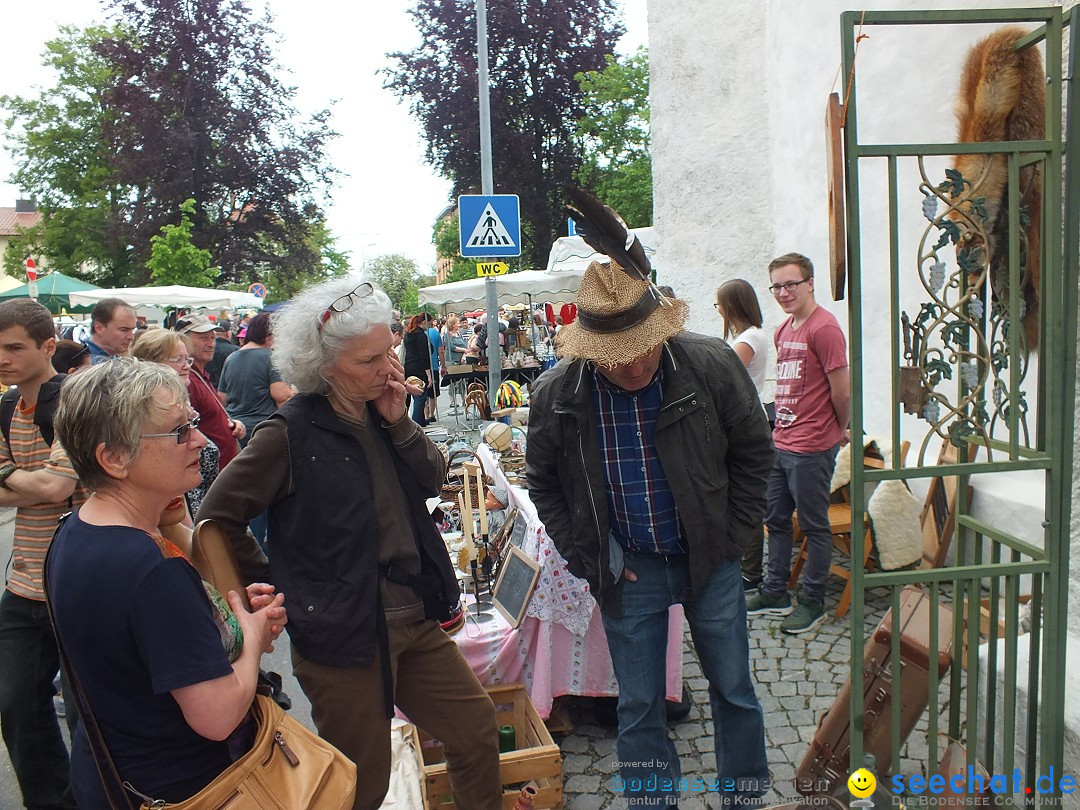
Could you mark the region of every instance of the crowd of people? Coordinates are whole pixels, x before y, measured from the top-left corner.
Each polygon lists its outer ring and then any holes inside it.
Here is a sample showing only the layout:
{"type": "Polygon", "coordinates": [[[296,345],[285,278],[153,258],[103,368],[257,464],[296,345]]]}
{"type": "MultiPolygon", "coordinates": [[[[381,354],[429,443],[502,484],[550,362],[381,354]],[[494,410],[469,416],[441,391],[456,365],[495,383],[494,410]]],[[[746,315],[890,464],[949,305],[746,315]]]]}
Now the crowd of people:
{"type": "MultiPolygon", "coordinates": [[[[355,808],[378,808],[388,787],[391,766],[389,723],[396,706],[442,743],[458,808],[502,808],[495,706],[441,625],[459,605],[459,588],[445,545],[424,503],[445,481],[445,456],[425,433],[447,367],[485,358],[491,327],[453,315],[441,322],[421,313],[404,320],[372,283],[338,279],[310,287],[277,313],[245,320],[243,345],[234,344],[230,324],[196,313],[177,318],[172,328],[138,330],[135,310],[117,298],[96,306],[86,342],[58,339],[49,311],[29,299],[0,302],[0,382],[12,388],[0,401],[0,506],[16,507],[13,565],[0,604],[0,726],[27,808],[111,807],[80,709],[90,710],[133,801],[180,802],[199,792],[252,745],[251,704],[262,654],[287,628],[294,674],[310,701],[317,732],[361,766],[355,808]],[[221,526],[239,563],[248,602],[203,583],[191,562],[190,526],[207,518],[221,526]],[[73,738],[70,761],[53,704],[59,638],[79,687],[80,705],[67,704],[73,738]]],[[[664,668],[668,606],[681,602],[709,688],[719,778],[729,801],[754,801],[768,786],[763,716],[748,663],[747,615],[781,616],[783,633],[808,633],[820,623],[831,544],[827,525],[828,481],[848,424],[847,350],[837,320],[815,302],[813,266],[805,256],[787,253],[768,265],[769,290],[787,317],[777,332],[776,402],[765,403],[769,345],[753,283],[736,279],[716,291],[725,340],[686,331],[687,302],[618,266],[593,262],[583,276],[572,323],[549,323],[540,311],[499,322],[499,340],[521,328],[531,344],[552,343],[562,361],[533,384],[527,457],[529,496],[572,573],[586,580],[600,608],[619,688],[617,764],[631,802],[673,806],[678,802],[679,759],[666,727],[664,668]],[[788,591],[794,509],[810,543],[802,585],[794,603],[788,591]]]]}

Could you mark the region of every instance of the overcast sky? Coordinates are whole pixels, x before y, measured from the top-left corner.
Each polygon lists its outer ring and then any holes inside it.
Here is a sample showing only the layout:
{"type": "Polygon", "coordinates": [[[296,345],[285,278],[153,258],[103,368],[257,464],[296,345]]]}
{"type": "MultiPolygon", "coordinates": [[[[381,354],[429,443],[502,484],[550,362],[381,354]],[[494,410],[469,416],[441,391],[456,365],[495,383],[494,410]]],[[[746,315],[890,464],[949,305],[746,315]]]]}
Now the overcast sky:
{"type": "MultiPolygon", "coordinates": [[[[375,3],[358,3],[353,0],[269,0],[276,30],[283,38],[279,62],[292,71],[292,83],[298,87],[297,107],[307,114],[335,100],[332,127],[341,134],[330,148],[330,161],[344,172],[328,207],[329,222],[342,248],[351,251],[354,266],[383,253],[403,253],[416,261],[423,273],[435,263],[431,237],[433,220],[449,202],[450,186],[423,161],[424,148],[418,124],[383,86],[377,71],[386,64],[384,53],[412,49],[420,39],[407,13],[412,0],[385,0],[375,3]]],[[[60,24],[84,25],[103,19],[96,0],[42,0],[9,4],[4,13],[5,41],[0,51],[0,95],[32,95],[35,87],[52,86],[51,72],[40,66],[44,43],[55,36],[60,24]]],[[[628,33],[620,44],[620,52],[630,52],[646,41],[646,0],[620,0],[628,33]]],[[[12,206],[20,191],[9,183],[0,182],[0,205],[12,206]]],[[[14,168],[6,150],[0,152],[0,180],[6,181],[14,168]]],[[[248,2],[254,8],[262,8],[262,1],[248,2]]]]}

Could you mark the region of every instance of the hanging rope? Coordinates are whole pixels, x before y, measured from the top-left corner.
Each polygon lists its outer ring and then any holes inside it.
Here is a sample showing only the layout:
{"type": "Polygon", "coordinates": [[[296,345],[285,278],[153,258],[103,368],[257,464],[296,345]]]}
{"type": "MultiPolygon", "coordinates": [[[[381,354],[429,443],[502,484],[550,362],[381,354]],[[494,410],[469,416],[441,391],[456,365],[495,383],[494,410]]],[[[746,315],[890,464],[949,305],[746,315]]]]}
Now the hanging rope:
{"type": "MultiPolygon", "coordinates": [[[[849,104],[852,87],[854,80],[855,68],[859,47],[863,39],[868,39],[870,35],[862,33],[866,12],[864,9],[861,14],[857,35],[855,41],[855,49],[849,74],[844,94],[840,120],[840,126],[843,127],[846,122],[846,114],[849,104]]],[[[837,79],[838,79],[842,68],[842,63],[838,68],[831,87],[835,88],[837,79]]]]}

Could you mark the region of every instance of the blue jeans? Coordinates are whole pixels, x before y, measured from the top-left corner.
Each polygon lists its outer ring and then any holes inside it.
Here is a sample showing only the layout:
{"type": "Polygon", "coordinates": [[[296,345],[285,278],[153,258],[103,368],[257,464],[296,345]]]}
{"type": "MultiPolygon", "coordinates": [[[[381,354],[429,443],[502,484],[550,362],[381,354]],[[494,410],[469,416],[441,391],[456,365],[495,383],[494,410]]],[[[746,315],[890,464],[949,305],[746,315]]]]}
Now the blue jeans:
{"type": "Polygon", "coordinates": [[[408,395],[411,397],[411,417],[413,421],[420,425],[426,425],[426,420],[424,414],[424,408],[429,389],[425,388],[424,392],[417,396],[408,395]]]}
{"type": "Polygon", "coordinates": [[[832,555],[832,538],[828,511],[831,481],[840,444],[820,453],[795,453],[778,449],[766,491],[767,505],[766,525],[769,532],[768,573],[761,589],[768,595],[776,596],[786,592],[791,566],[793,543],[792,515],[797,508],[800,528],[808,538],[806,563],[802,573],[802,594],[808,598],[824,602],[827,577],[832,555]]]}
{"type": "MultiPolygon", "coordinates": [[[[53,701],[55,690],[53,682],[59,667],[59,654],[45,602],[28,599],[6,590],[0,596],[0,727],[22,795],[24,805],[35,810],[77,807],[69,787],[69,755],[62,736],[53,701]]],[[[73,726],[76,712],[72,696],[65,690],[69,727],[73,726]]]]}
{"type": "Polygon", "coordinates": [[[658,555],[627,553],[625,566],[635,573],[638,581],[623,583],[621,617],[602,616],[620,693],[618,707],[619,729],[616,750],[620,784],[631,807],[642,805],[647,798],[651,806],[677,806],[680,790],[681,766],[666,726],[666,657],[669,605],[682,603],[702,669],[708,681],[714,728],[717,772],[721,788],[728,796],[749,797],[766,793],[769,775],[764,736],[763,715],[750,674],[746,610],[739,560],[718,564],[703,588],[692,600],[688,558],[684,556],[667,558],[658,555]]]}

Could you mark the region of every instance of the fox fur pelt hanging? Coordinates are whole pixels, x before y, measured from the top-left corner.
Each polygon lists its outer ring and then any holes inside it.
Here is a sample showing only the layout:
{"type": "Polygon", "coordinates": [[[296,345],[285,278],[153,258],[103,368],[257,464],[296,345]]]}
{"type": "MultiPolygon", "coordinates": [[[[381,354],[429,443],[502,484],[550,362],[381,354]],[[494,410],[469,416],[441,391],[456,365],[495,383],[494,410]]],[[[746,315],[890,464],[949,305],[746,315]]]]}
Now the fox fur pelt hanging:
{"type": "MultiPolygon", "coordinates": [[[[1019,141],[1044,139],[1045,75],[1041,53],[1034,45],[1017,52],[1013,44],[1028,32],[1017,26],[1008,26],[999,30],[974,45],[967,57],[961,80],[957,109],[959,127],[958,142],[1019,141]]],[[[1008,300],[1008,217],[1007,160],[1003,154],[986,155],[960,155],[956,157],[956,167],[966,179],[975,184],[971,197],[985,197],[987,245],[977,236],[967,246],[974,250],[984,249],[989,260],[989,275],[994,294],[1000,301],[1008,300]]],[[[1039,299],[1042,172],[1038,164],[1020,169],[1020,203],[1026,219],[1022,243],[1021,296],[1026,308],[1022,319],[1026,341],[1025,352],[1037,351],[1039,335],[1039,299]]],[[[970,204],[964,203],[958,208],[970,215],[970,204]]],[[[953,219],[964,219],[962,215],[953,212],[953,219]]]]}

